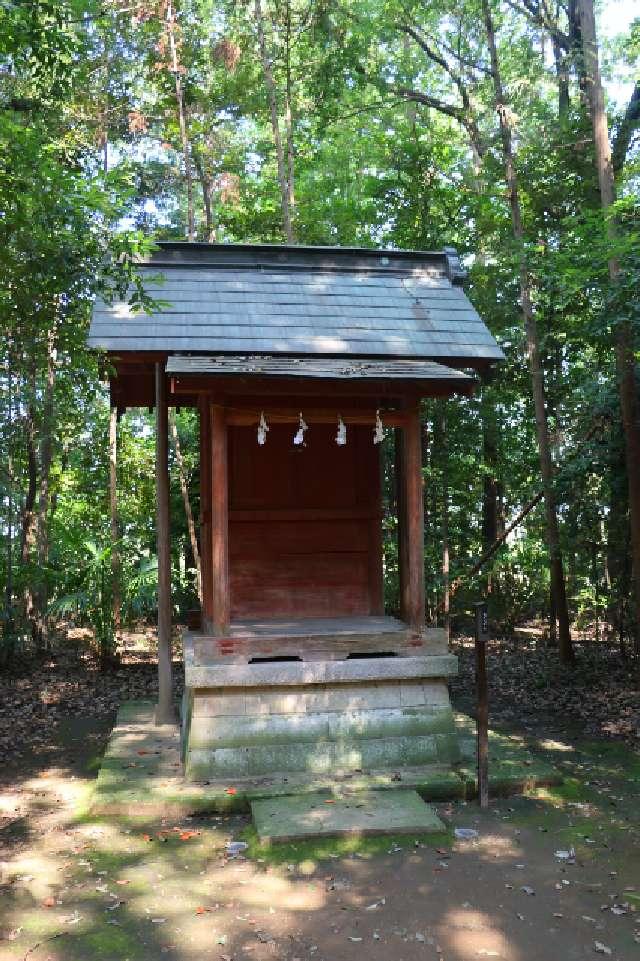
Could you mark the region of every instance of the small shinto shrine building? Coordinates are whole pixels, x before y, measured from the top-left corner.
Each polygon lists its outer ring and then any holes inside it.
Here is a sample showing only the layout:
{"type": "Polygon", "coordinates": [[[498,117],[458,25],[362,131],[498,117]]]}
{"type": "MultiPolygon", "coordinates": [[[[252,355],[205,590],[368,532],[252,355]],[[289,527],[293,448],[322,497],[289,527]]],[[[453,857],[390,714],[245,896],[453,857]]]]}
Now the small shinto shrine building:
{"type": "Polygon", "coordinates": [[[126,303],[96,304],[88,343],[107,352],[112,365],[111,403],[121,411],[133,406],[156,407],[160,690],[159,721],[170,713],[170,595],[167,406],[196,406],[200,416],[200,545],[203,595],[200,628],[184,634],[185,690],[181,719],[186,777],[194,779],[237,779],[292,772],[325,773],[451,764],[458,751],[446,681],[457,669],[443,630],[425,628],[421,398],[471,393],[477,372],[503,358],[500,349],[461,289],[464,275],[454,250],[423,252],[271,246],[165,243],[139,267],[147,290],[160,306],[149,314],[134,313],[126,303]],[[397,618],[384,614],[381,443],[386,428],[393,430],[401,606],[397,618]]]}

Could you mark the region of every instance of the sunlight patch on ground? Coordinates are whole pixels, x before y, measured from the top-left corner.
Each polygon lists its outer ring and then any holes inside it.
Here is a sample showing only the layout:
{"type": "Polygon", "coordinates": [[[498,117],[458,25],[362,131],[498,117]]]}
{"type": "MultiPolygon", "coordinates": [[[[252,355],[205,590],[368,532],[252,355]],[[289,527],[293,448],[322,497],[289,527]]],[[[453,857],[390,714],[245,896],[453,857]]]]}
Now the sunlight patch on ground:
{"type": "Polygon", "coordinates": [[[496,958],[511,961],[519,961],[521,954],[508,940],[489,915],[475,909],[470,905],[466,907],[457,907],[447,912],[441,929],[443,940],[455,951],[460,959],[496,958]]]}
{"type": "Polygon", "coordinates": [[[542,739],[537,742],[539,747],[545,750],[561,752],[570,752],[575,753],[575,749],[572,745],[552,739],[542,739]]]}
{"type": "Polygon", "coordinates": [[[521,858],[521,848],[508,837],[501,836],[497,834],[481,834],[478,838],[470,841],[456,842],[454,850],[460,853],[472,852],[477,855],[492,859],[499,858],[521,858]]]}

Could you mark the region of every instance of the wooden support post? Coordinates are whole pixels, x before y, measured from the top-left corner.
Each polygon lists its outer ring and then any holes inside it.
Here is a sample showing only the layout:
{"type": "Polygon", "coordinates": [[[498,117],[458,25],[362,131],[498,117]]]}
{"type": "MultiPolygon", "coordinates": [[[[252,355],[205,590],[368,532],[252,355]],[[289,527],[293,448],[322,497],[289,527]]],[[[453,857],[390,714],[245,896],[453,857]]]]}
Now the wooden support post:
{"type": "Polygon", "coordinates": [[[172,688],[171,610],[170,547],[169,488],[168,463],[168,415],[166,381],[163,362],[156,362],[155,367],[156,443],[156,525],[158,576],[158,678],[159,682],[158,701],[155,718],[157,724],[172,723],[175,719],[172,688]]]}
{"type": "Polygon", "coordinates": [[[475,606],[476,612],[475,641],[477,706],[476,711],[477,741],[477,769],[479,802],[481,808],[487,809],[489,803],[488,776],[488,689],[486,663],[486,649],[489,636],[488,623],[488,614],[486,602],[479,602],[475,606]]]}
{"type": "Polygon", "coordinates": [[[406,533],[405,526],[406,516],[403,471],[403,432],[401,428],[394,428],[394,494],[397,523],[397,546],[399,605],[401,618],[404,616],[404,602],[406,591],[405,577],[408,566],[406,552],[406,533]]]}
{"type": "Polygon", "coordinates": [[[202,397],[199,404],[200,428],[200,459],[199,463],[200,477],[200,547],[202,586],[202,628],[205,632],[212,630],[212,616],[213,612],[212,601],[211,546],[211,510],[212,504],[211,485],[210,413],[208,400],[202,397]]]}
{"type": "Polygon", "coordinates": [[[424,518],[421,427],[419,407],[406,411],[407,422],[402,431],[399,460],[401,465],[399,499],[399,510],[402,514],[401,537],[400,543],[401,549],[399,560],[402,569],[400,580],[402,590],[401,601],[402,618],[414,629],[421,630],[425,622],[424,543],[424,518]]]}
{"type": "Polygon", "coordinates": [[[230,609],[229,561],[228,554],[228,454],[226,412],[224,407],[214,404],[210,407],[211,443],[211,559],[213,631],[220,636],[229,632],[230,609]]]}
{"type": "Polygon", "coordinates": [[[120,639],[121,629],[121,583],[119,529],[117,499],[117,434],[118,412],[116,407],[110,407],[109,434],[109,493],[110,515],[111,553],[112,603],[114,634],[117,643],[120,639]]]}
{"type": "MultiPolygon", "coordinates": [[[[380,448],[381,444],[374,448],[375,464],[375,474],[370,478],[369,493],[369,508],[371,512],[371,517],[369,521],[369,542],[368,546],[370,614],[376,616],[384,616],[384,583],[383,558],[382,505],[382,460],[380,448]]],[[[366,439],[370,444],[370,437],[366,439]]]]}

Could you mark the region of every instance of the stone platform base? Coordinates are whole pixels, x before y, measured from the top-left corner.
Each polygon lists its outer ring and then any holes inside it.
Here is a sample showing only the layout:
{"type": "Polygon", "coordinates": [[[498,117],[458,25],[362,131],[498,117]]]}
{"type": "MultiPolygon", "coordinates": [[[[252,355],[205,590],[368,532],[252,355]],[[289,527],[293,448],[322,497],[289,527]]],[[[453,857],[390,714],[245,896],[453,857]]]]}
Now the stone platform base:
{"type": "Polygon", "coordinates": [[[407,631],[393,619],[379,618],[379,634],[314,635],[313,657],[309,660],[273,657],[250,662],[244,649],[228,655],[211,651],[220,642],[189,634],[185,636],[185,694],[182,712],[182,754],[187,780],[258,777],[276,774],[340,775],[366,771],[433,765],[447,766],[461,760],[446,681],[457,669],[457,658],[442,652],[441,631],[430,641],[432,653],[407,654],[407,631]],[[379,652],[380,645],[390,647],[395,637],[399,651],[379,652]],[[322,642],[333,656],[322,657],[322,642]],[[391,631],[388,620],[401,626],[391,631]],[[378,650],[370,652],[375,640],[378,650]]]}
{"type": "MultiPolygon", "coordinates": [[[[154,726],[154,704],[138,701],[122,704],[99,772],[91,805],[91,813],[98,816],[113,815],[144,819],[203,813],[248,812],[253,800],[323,792],[328,798],[344,792],[413,789],[425,800],[470,799],[476,796],[474,722],[466,715],[454,715],[462,762],[454,767],[433,765],[404,768],[400,771],[376,771],[329,776],[304,773],[246,778],[223,778],[197,783],[184,779],[180,757],[180,732],[177,725],[154,726]]],[[[491,731],[490,736],[490,790],[492,795],[515,793],[561,782],[561,776],[546,760],[528,751],[521,738],[501,735],[491,731]]]]}

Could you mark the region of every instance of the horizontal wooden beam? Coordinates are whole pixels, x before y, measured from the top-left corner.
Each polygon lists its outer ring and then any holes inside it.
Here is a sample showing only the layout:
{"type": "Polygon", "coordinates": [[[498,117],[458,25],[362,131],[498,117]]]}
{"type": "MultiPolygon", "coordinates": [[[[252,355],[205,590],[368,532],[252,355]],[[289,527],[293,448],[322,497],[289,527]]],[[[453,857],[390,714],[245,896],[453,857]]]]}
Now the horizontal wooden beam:
{"type": "Polygon", "coordinates": [[[474,380],[452,381],[447,379],[437,380],[358,379],[329,379],[294,377],[262,377],[256,373],[245,376],[189,375],[172,375],[171,380],[171,390],[173,394],[201,392],[230,397],[249,394],[262,396],[287,395],[326,396],[329,391],[332,396],[348,396],[397,398],[409,395],[417,400],[424,396],[452,396],[456,394],[471,395],[475,384],[474,380]]]}
{"type": "MultiPolygon", "coordinates": [[[[349,409],[342,410],[338,407],[332,408],[302,408],[303,419],[310,425],[315,424],[336,424],[339,413],[346,425],[368,425],[373,429],[375,425],[376,412],[374,408],[361,410],[349,409]]],[[[266,405],[264,409],[257,408],[250,410],[227,408],[227,424],[231,426],[257,426],[263,409],[268,424],[298,424],[300,410],[294,407],[288,409],[278,408],[274,409],[266,405]]],[[[405,412],[393,411],[388,412],[381,410],[380,415],[385,425],[391,427],[402,426],[406,421],[405,412]]]]}
{"type": "Polygon", "coordinates": [[[298,523],[303,522],[347,521],[360,520],[381,519],[382,511],[370,507],[360,508],[350,508],[282,508],[260,509],[238,509],[229,511],[229,521],[234,522],[294,522],[298,523]]]}

